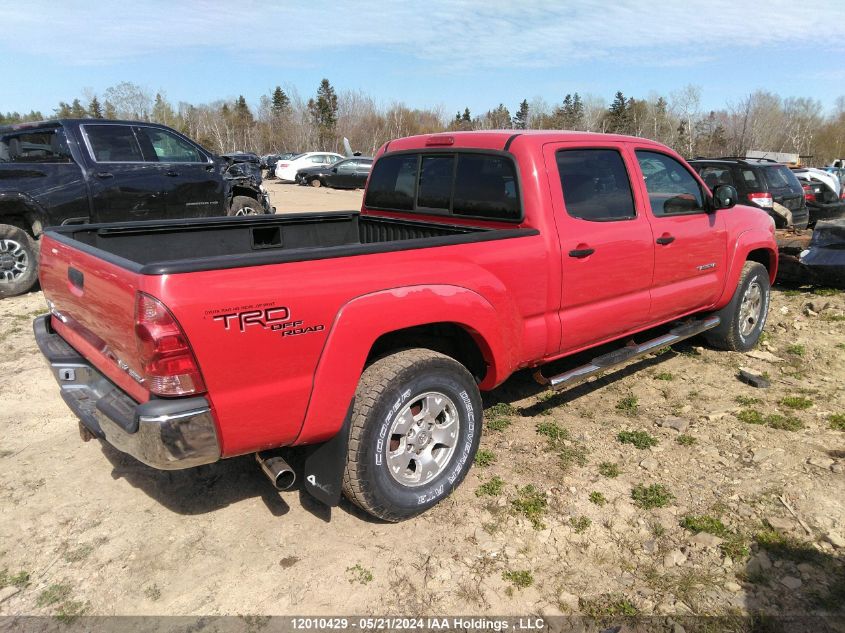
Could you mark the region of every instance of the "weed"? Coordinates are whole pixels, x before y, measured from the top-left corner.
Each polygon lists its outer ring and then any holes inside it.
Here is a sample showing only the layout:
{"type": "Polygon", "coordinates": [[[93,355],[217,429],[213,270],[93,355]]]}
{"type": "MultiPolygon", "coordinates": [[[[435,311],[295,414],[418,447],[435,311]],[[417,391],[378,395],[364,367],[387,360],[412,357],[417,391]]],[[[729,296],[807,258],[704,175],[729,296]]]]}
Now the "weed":
{"type": "Polygon", "coordinates": [[[89,557],[95,548],[94,544],[85,544],[73,550],[67,551],[64,554],[64,561],[72,563],[81,561],[89,557]]]}
{"type": "Polygon", "coordinates": [[[762,400],[758,398],[741,395],[735,397],[735,402],[745,407],[749,407],[757,404],[761,404],[762,400]]]}
{"type": "Polygon", "coordinates": [[[658,445],[658,439],[644,431],[621,431],[617,436],[618,442],[625,444],[631,444],[640,450],[658,445]]]}
{"type": "Polygon", "coordinates": [[[754,539],[758,545],[774,557],[784,560],[789,560],[796,563],[805,562],[819,564],[825,564],[826,556],[814,548],[810,542],[803,541],[791,536],[784,535],[769,526],[766,526],[755,534],[754,539]]]}
{"type": "Polygon", "coordinates": [[[833,288],[821,287],[819,288],[814,288],[812,291],[813,294],[819,296],[835,296],[841,293],[843,291],[833,288]]]}
{"type": "Polygon", "coordinates": [[[632,489],[631,496],[636,506],[645,509],[649,509],[663,507],[667,506],[675,497],[663,484],[652,484],[646,487],[642,484],[639,484],[632,489]]]}
{"type": "Polygon", "coordinates": [[[156,601],[160,599],[162,594],[160,589],[157,584],[154,584],[144,589],[144,593],[148,599],[152,601],[156,601]]]}
{"type": "Polygon", "coordinates": [[[675,379],[672,373],[668,372],[661,372],[656,375],[653,377],[657,380],[667,381],[671,381],[675,379]]]}
{"type": "Polygon", "coordinates": [[[56,614],[56,619],[64,624],[70,624],[83,615],[89,610],[89,604],[74,600],[69,600],[62,603],[58,608],[56,614]]]}
{"type": "Polygon", "coordinates": [[[537,433],[544,436],[549,440],[552,445],[564,440],[570,439],[570,435],[567,429],[561,427],[553,421],[549,422],[548,421],[539,423],[536,428],[537,433]]]}
{"type": "Polygon", "coordinates": [[[3,569],[0,573],[0,588],[4,588],[8,586],[14,586],[21,589],[27,587],[30,583],[30,575],[27,571],[22,571],[10,576],[7,569],[3,569]]]}
{"type": "Polygon", "coordinates": [[[785,351],[789,354],[801,357],[805,356],[806,350],[805,345],[797,344],[792,344],[787,346],[785,351]]]}
{"type": "Polygon", "coordinates": [[[753,409],[745,409],[736,414],[736,416],[740,421],[750,424],[765,424],[764,417],[760,411],[753,409]]]}
{"type": "Polygon", "coordinates": [[[834,346],[838,349],[840,349],[845,350],[845,342],[841,343],[838,343],[834,346]]]}
{"type": "Polygon", "coordinates": [[[509,418],[499,417],[486,420],[487,428],[493,431],[503,431],[510,426],[512,422],[509,418]]]}
{"type": "Polygon", "coordinates": [[[518,490],[518,497],[512,501],[512,505],[515,511],[526,517],[532,524],[535,529],[540,530],[545,528],[545,524],[541,521],[547,510],[548,504],[547,497],[545,493],[536,489],[534,486],[529,484],[523,487],[518,490]]]}
{"type": "Polygon", "coordinates": [[[603,594],[591,599],[579,598],[579,609],[587,616],[594,619],[609,617],[627,616],[632,617],[639,614],[639,609],[626,597],[616,594],[603,594]]]}
{"type": "Polygon", "coordinates": [[[800,396],[788,396],[781,399],[779,402],[782,406],[793,409],[802,410],[808,409],[813,405],[813,401],[808,398],[800,396]]]}
{"type": "Polygon", "coordinates": [[[532,573],[527,570],[520,570],[518,571],[507,571],[502,574],[503,579],[511,583],[518,589],[523,589],[529,587],[535,582],[532,573]]]}
{"type": "Polygon", "coordinates": [[[745,537],[738,533],[730,533],[725,536],[722,544],[720,544],[720,549],[723,554],[735,561],[743,560],[749,556],[750,552],[745,537]]]}
{"type": "Polygon", "coordinates": [[[479,486],[475,493],[477,497],[486,496],[498,496],[503,492],[505,483],[499,476],[494,476],[493,478],[479,486]]]}
{"type": "Polygon", "coordinates": [[[357,563],[352,567],[345,569],[349,575],[349,580],[350,584],[357,583],[364,585],[369,584],[373,579],[372,571],[360,565],[360,563],[357,563]]]}
{"type": "Polygon", "coordinates": [[[650,524],[649,528],[651,533],[655,538],[659,538],[665,535],[666,529],[661,523],[655,521],[650,524]]]}
{"type": "Polygon", "coordinates": [[[63,601],[70,596],[72,587],[67,584],[53,584],[42,591],[36,599],[36,605],[39,607],[49,606],[57,603],[63,601]]]}
{"type": "Polygon", "coordinates": [[[697,439],[693,436],[686,434],[681,434],[676,437],[675,441],[679,444],[683,446],[691,446],[697,443],[697,439]]]}
{"type": "Polygon", "coordinates": [[[561,446],[558,454],[560,459],[562,470],[567,471],[575,464],[582,466],[586,465],[589,451],[584,445],[573,441],[569,446],[561,446]]]}
{"type": "Polygon", "coordinates": [[[766,424],[771,428],[780,430],[795,431],[802,429],[804,426],[803,422],[793,416],[785,416],[777,414],[767,415],[765,420],[766,424]]]}
{"type": "Polygon", "coordinates": [[[618,477],[621,472],[621,470],[618,464],[610,462],[601,462],[598,467],[599,473],[603,476],[609,478],[614,478],[618,477]]]}
{"type": "Polygon", "coordinates": [[[506,416],[515,416],[519,414],[518,410],[511,404],[502,402],[494,405],[485,410],[485,416],[493,417],[506,416]]]}
{"type": "Polygon", "coordinates": [[[576,533],[582,533],[586,531],[590,526],[592,522],[588,517],[584,516],[580,516],[578,517],[571,517],[569,520],[570,525],[576,533]]]}
{"type": "Polygon", "coordinates": [[[833,430],[845,431],[845,414],[832,414],[827,417],[829,424],[829,428],[833,430]]]}
{"type": "Polygon", "coordinates": [[[695,533],[704,532],[717,536],[722,537],[728,534],[728,530],[721,520],[715,517],[708,515],[702,515],[698,516],[692,515],[687,515],[680,521],[680,526],[695,533]]]}
{"type": "Polygon", "coordinates": [[[841,322],[845,321],[845,315],[831,314],[825,313],[821,315],[823,320],[833,322],[841,322]]]}
{"type": "Polygon", "coordinates": [[[492,451],[484,449],[477,450],[474,460],[474,464],[481,467],[485,467],[490,465],[495,462],[495,455],[492,451]]]}
{"type": "Polygon", "coordinates": [[[602,493],[597,491],[592,491],[589,496],[589,500],[595,505],[602,506],[606,505],[607,501],[606,497],[602,493]]]}
{"type": "Polygon", "coordinates": [[[639,409],[638,398],[632,394],[629,394],[618,401],[615,408],[627,416],[632,417],[637,415],[639,409]]]}
{"type": "Polygon", "coordinates": [[[800,296],[804,293],[800,290],[796,289],[786,289],[782,291],[782,294],[787,297],[795,297],[800,296]]]}

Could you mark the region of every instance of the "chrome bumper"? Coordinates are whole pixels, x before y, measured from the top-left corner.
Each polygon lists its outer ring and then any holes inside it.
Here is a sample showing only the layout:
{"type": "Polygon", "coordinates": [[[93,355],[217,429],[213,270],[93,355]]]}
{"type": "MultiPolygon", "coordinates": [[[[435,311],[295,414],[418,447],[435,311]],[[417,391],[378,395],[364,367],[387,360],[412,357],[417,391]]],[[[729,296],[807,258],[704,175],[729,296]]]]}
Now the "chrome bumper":
{"type": "Polygon", "coordinates": [[[158,399],[138,404],[94,367],[51,328],[49,314],[34,319],[33,326],[36,342],[49,363],[53,374],[59,385],[63,400],[93,435],[105,440],[116,448],[157,469],[170,470],[182,469],[217,461],[220,457],[220,449],[214,422],[208,402],[204,397],[182,398],[170,400],[158,399]]]}

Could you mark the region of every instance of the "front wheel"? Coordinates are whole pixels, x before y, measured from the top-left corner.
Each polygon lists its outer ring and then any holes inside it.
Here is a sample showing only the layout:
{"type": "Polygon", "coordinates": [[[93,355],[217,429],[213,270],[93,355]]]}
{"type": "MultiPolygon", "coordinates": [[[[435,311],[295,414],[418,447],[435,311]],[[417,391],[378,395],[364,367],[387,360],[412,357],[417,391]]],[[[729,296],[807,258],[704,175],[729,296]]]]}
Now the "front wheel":
{"type": "Polygon", "coordinates": [[[33,287],[37,280],[37,269],[38,265],[37,248],[34,239],[23,230],[17,227],[9,225],[0,225],[0,298],[15,296],[25,293],[33,287]]]}
{"type": "Polygon", "coordinates": [[[744,264],[734,295],[730,303],[716,314],[722,319],[720,325],[704,334],[708,343],[718,348],[733,351],[747,351],[755,347],[764,329],[770,303],[770,284],[768,271],[762,264],[749,261],[744,264]]]}
{"type": "Polygon", "coordinates": [[[227,215],[232,216],[261,215],[265,214],[264,209],[258,201],[253,198],[246,196],[235,196],[233,200],[227,215]]]}
{"type": "Polygon", "coordinates": [[[319,178],[314,178],[309,183],[312,187],[317,188],[321,187],[323,184],[319,178]]]}
{"type": "Polygon", "coordinates": [[[422,513],[450,494],[461,482],[468,472],[479,444],[482,420],[482,404],[476,382],[464,366],[448,356],[426,349],[411,349],[394,353],[378,360],[364,371],[356,393],[352,414],[347,462],[343,480],[343,492],[347,498],[370,514],[387,521],[399,521],[422,513]]]}

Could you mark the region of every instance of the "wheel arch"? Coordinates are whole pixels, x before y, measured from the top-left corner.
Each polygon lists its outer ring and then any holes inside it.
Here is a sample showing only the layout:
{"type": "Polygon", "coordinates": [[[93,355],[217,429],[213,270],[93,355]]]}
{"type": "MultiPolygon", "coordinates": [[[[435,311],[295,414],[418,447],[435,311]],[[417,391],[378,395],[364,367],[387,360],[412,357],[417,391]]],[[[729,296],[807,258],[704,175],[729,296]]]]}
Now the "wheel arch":
{"type": "Polygon", "coordinates": [[[731,300],[738,284],[744,264],[748,261],[755,261],[764,266],[768,271],[770,283],[773,284],[777,275],[778,261],[778,254],[776,244],[772,235],[762,230],[751,229],[740,234],[735,242],[733,251],[728,254],[726,281],[722,295],[714,307],[720,309],[726,306],[731,300]]]}
{"type": "Polygon", "coordinates": [[[47,214],[37,202],[25,194],[17,192],[8,192],[0,194],[0,224],[5,224],[17,227],[25,231],[33,238],[38,238],[48,224],[47,214]]]}

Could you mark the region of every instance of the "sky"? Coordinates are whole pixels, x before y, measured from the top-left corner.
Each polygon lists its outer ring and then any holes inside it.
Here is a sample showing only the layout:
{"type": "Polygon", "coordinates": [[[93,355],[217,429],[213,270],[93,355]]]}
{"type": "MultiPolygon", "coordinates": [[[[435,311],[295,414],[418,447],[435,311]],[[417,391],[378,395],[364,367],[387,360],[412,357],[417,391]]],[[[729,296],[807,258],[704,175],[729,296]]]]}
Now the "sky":
{"type": "Polygon", "coordinates": [[[411,107],[440,107],[449,115],[468,106],[477,115],[504,103],[513,113],[521,100],[541,98],[551,105],[560,102],[565,94],[577,92],[611,101],[616,90],[640,99],[656,93],[668,96],[687,85],[700,86],[703,109],[722,108],[761,88],[785,97],[813,97],[830,111],[837,97],[845,94],[845,0],[815,0],[810,4],[787,0],[689,0],[571,0],[545,1],[451,0],[348,2],[333,0],[298,2],[238,0],[82,0],[0,0],[0,112],[38,110],[49,116],[60,101],[101,93],[121,81],[132,81],[152,93],[161,92],[172,102],[203,103],[243,95],[252,106],[278,84],[306,99],[314,94],[322,78],[328,78],[338,91],[361,91],[385,106],[400,101],[411,107]]]}

